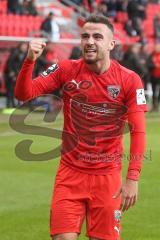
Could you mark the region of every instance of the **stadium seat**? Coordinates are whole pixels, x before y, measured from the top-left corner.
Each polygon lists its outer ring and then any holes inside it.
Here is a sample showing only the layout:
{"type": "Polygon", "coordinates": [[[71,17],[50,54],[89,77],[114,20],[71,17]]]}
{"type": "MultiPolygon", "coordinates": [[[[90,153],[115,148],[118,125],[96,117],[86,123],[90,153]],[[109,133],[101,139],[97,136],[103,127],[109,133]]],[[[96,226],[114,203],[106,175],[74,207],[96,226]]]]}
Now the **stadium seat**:
{"type": "Polygon", "coordinates": [[[1,0],[0,3],[0,14],[6,14],[7,12],[7,0],[1,0]]]}
{"type": "Polygon", "coordinates": [[[117,22],[122,23],[124,24],[128,19],[128,17],[127,12],[118,11],[116,17],[117,22]]]}

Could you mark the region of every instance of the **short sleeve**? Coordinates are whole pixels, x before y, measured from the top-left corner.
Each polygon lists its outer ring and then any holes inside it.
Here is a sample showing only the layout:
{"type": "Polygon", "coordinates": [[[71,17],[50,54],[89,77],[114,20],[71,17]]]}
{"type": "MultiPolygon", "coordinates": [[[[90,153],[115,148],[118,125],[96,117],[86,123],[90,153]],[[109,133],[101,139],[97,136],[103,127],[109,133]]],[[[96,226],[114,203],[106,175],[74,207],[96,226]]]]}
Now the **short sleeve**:
{"type": "Polygon", "coordinates": [[[138,112],[141,111],[146,112],[148,108],[147,107],[145,95],[145,93],[142,81],[141,79],[136,73],[132,72],[128,78],[125,83],[125,104],[128,109],[128,113],[134,112],[138,112]]]}

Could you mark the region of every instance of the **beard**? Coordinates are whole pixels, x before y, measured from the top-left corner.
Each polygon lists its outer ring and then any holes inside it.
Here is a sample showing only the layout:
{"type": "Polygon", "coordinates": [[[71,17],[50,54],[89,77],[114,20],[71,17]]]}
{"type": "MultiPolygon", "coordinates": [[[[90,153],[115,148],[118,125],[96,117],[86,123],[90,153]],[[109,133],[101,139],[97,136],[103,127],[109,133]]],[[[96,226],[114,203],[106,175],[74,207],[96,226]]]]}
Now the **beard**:
{"type": "Polygon", "coordinates": [[[99,60],[95,59],[86,59],[84,58],[85,63],[90,64],[94,64],[99,60]]]}
{"type": "Polygon", "coordinates": [[[83,58],[85,62],[85,63],[90,64],[95,64],[99,59],[97,55],[92,58],[93,57],[86,57],[85,53],[84,55],[83,53],[83,58]]]}
{"type": "Polygon", "coordinates": [[[89,57],[90,56],[87,57],[85,53],[86,52],[82,52],[83,59],[85,63],[90,64],[96,64],[96,63],[104,58],[104,54],[101,52],[96,52],[95,56],[89,57]]]}

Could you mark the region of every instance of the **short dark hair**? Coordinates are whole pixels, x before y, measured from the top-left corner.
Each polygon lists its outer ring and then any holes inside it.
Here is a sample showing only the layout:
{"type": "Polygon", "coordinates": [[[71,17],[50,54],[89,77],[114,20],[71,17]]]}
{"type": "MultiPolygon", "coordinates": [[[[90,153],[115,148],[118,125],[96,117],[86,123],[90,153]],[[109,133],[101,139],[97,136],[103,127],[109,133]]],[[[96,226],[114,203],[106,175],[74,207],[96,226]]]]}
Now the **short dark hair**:
{"type": "Polygon", "coordinates": [[[101,23],[106,25],[112,32],[113,33],[114,33],[114,29],[113,25],[108,18],[101,14],[91,14],[90,16],[86,18],[84,24],[87,23],[101,23]]]}

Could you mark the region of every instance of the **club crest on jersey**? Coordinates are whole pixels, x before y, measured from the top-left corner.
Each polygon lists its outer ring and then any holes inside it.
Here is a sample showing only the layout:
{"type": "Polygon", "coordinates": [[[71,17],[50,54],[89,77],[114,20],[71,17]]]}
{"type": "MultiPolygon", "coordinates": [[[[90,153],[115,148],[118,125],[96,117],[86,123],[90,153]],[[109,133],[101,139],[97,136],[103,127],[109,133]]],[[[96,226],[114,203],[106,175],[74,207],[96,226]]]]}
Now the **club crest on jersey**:
{"type": "Polygon", "coordinates": [[[41,73],[41,74],[43,77],[47,77],[50,73],[56,71],[56,70],[58,67],[58,65],[56,64],[51,65],[50,67],[47,67],[49,68],[41,73]]]}
{"type": "Polygon", "coordinates": [[[114,213],[114,217],[115,221],[119,222],[121,218],[121,211],[119,210],[115,210],[114,213]]]}
{"type": "Polygon", "coordinates": [[[113,85],[109,85],[107,88],[109,96],[113,98],[113,99],[117,98],[120,92],[120,86],[113,85]]]}

